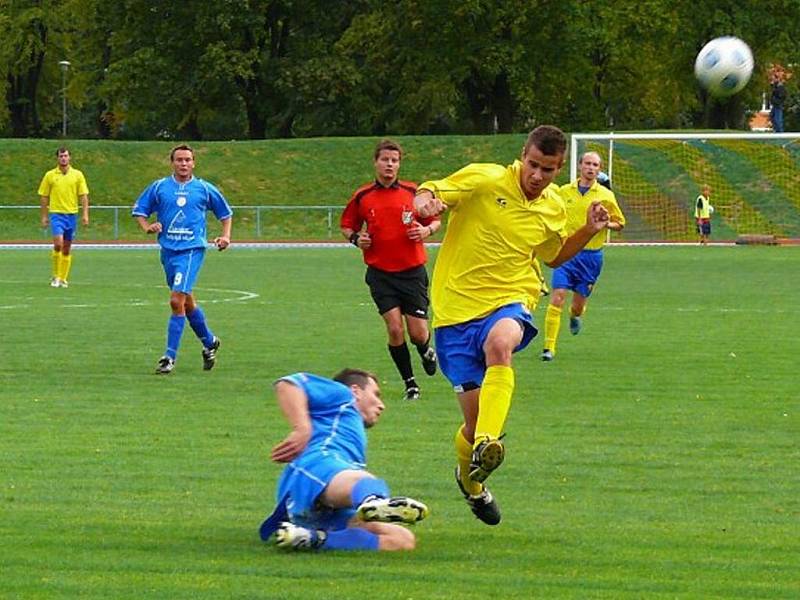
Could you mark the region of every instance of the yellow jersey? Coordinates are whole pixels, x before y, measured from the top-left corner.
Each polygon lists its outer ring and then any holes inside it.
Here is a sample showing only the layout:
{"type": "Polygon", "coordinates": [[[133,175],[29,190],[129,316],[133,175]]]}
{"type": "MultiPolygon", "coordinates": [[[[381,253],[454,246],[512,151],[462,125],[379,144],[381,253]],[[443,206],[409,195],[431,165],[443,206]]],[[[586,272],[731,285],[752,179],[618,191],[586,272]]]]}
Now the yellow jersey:
{"type": "MultiPolygon", "coordinates": [[[[586,216],[589,205],[595,201],[599,201],[608,211],[610,220],[618,222],[624,226],[626,221],[613,192],[595,181],[585,194],[581,194],[578,188],[578,178],[560,188],[560,195],[564,202],[567,210],[567,231],[570,236],[586,224],[586,216]]],[[[583,249],[590,250],[599,250],[604,246],[608,231],[604,229],[594,235],[583,249]]]]}
{"type": "Polygon", "coordinates": [[[710,219],[712,210],[710,203],[710,199],[702,194],[697,197],[695,204],[694,217],[697,219],[710,219]]]}
{"type": "Polygon", "coordinates": [[[449,207],[448,228],[437,257],[432,280],[432,306],[434,314],[434,327],[453,325],[483,317],[508,304],[521,303],[532,311],[540,298],[541,280],[532,266],[536,257],[548,263],[557,257],[566,237],[566,210],[555,185],[551,184],[536,199],[527,200],[520,186],[520,161],[506,167],[495,164],[471,164],[444,179],[424,182],[418,187],[432,192],[449,207]]]}
{"type": "Polygon", "coordinates": [[[40,184],[38,191],[39,196],[49,197],[49,213],[75,214],[79,212],[78,201],[80,196],[89,194],[87,183],[82,172],[70,166],[66,173],[62,173],[58,167],[46,172],[40,184]]]}

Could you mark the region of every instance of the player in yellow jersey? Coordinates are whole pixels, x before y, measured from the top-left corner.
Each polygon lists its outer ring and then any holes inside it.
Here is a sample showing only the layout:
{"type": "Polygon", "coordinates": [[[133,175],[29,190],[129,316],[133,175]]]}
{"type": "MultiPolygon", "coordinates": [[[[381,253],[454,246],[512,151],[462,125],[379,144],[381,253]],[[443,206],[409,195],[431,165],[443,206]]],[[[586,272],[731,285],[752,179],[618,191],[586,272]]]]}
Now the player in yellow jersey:
{"type": "Polygon", "coordinates": [[[89,226],[89,190],[83,173],[70,165],[71,158],[69,150],[61,146],[56,153],[58,163],[57,167],[46,172],[41,181],[38,191],[40,197],[41,223],[43,229],[50,225],[53,238],[53,248],[51,254],[52,270],[51,287],[68,287],[68,278],[72,262],[71,247],[77,228],[78,201],[80,200],[82,212],[82,225],[89,226]]]}
{"type": "Polygon", "coordinates": [[[537,258],[554,267],[576,254],[607,222],[607,212],[598,204],[587,211],[587,224],[569,238],[565,232],[566,212],[553,181],[565,161],[566,139],[560,128],[542,125],[531,132],[524,145],[520,159],[506,167],[495,164],[471,164],[441,180],[422,182],[414,202],[419,217],[430,217],[449,209],[448,227],[434,269],[432,288],[433,325],[440,367],[457,394],[464,419],[455,436],[457,482],[474,515],[490,526],[499,523],[501,516],[496,502],[483,482],[504,461],[505,449],[500,439],[513,394],[512,354],[524,348],[536,334],[531,313],[540,297],[541,282],[532,265],[537,258]]]}
{"type": "Polygon", "coordinates": [[[700,238],[699,243],[702,245],[707,245],[711,230],[711,215],[714,209],[710,202],[710,196],[711,190],[709,185],[703,185],[702,192],[695,200],[694,216],[696,223],[696,228],[700,238]]]}
{"type": "MultiPolygon", "coordinates": [[[[576,336],[582,328],[582,316],[586,308],[587,301],[600,274],[603,262],[603,251],[606,235],[605,230],[595,234],[580,253],[554,270],[551,283],[552,294],[545,318],[545,339],[541,358],[545,361],[552,361],[555,355],[563,308],[568,290],[573,292],[570,313],[570,332],[576,336]]],[[[607,210],[609,217],[607,229],[621,231],[625,224],[625,218],[612,191],[598,180],[602,163],[599,154],[587,151],[580,159],[580,174],[578,178],[560,188],[560,194],[565,203],[567,211],[567,232],[571,233],[578,230],[585,224],[587,207],[598,202],[607,210]]]]}

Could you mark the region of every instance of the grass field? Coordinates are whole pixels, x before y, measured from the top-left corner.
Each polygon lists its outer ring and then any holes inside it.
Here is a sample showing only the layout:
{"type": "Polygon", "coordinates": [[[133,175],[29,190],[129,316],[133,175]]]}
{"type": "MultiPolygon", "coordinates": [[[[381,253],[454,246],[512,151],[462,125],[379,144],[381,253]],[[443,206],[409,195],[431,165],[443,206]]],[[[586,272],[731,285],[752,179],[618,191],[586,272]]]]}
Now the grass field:
{"type": "Polygon", "coordinates": [[[50,289],[48,250],[0,250],[0,328],[3,344],[0,386],[0,598],[384,598],[388,599],[513,598],[800,598],[800,406],[797,365],[800,312],[796,299],[800,247],[612,248],[579,337],[563,331],[555,362],[539,362],[540,338],[516,358],[517,388],[507,428],[508,460],[489,481],[505,517],[496,529],[473,519],[452,481],[452,436],[460,416],[453,395],[442,376],[423,380],[423,398],[414,404],[401,400],[402,389],[385,350],[385,335],[362,280],[363,266],[353,248],[246,250],[209,254],[196,291],[213,328],[223,341],[217,369],[203,373],[199,345],[187,328],[175,373],[165,378],[151,374],[163,347],[168,309],[157,251],[91,250],[76,248],[70,289],[50,289]],[[302,369],[329,375],[346,365],[369,368],[381,374],[388,410],[370,437],[370,466],[398,492],[418,497],[431,505],[431,518],[417,525],[418,550],[405,554],[286,554],[258,541],[257,526],[272,506],[278,467],[268,461],[268,449],[285,435],[286,427],[269,393],[273,378],[302,369]]]}

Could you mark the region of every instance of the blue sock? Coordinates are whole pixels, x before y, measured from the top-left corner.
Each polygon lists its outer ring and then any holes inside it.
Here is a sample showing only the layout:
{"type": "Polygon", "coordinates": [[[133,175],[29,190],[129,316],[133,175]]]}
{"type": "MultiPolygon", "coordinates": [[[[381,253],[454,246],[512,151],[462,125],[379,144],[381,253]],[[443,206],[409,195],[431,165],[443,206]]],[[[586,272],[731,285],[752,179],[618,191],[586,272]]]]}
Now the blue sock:
{"type": "Polygon", "coordinates": [[[379,536],[365,529],[357,527],[351,527],[345,529],[327,532],[327,538],[321,550],[366,550],[377,551],[379,548],[379,536]]]}
{"type": "Polygon", "coordinates": [[[196,305],[194,311],[185,314],[191,328],[206,348],[210,347],[213,342],[214,335],[209,329],[206,322],[204,313],[200,307],[196,305]]]}
{"type": "Polygon", "coordinates": [[[383,498],[389,497],[390,493],[388,485],[384,480],[371,477],[365,477],[355,483],[351,491],[352,507],[358,507],[367,497],[376,496],[383,498]]]}
{"type": "Polygon", "coordinates": [[[178,349],[180,345],[180,340],[185,326],[186,318],[185,316],[181,316],[171,315],[168,322],[167,341],[167,348],[164,354],[172,359],[176,358],[178,349]]]}

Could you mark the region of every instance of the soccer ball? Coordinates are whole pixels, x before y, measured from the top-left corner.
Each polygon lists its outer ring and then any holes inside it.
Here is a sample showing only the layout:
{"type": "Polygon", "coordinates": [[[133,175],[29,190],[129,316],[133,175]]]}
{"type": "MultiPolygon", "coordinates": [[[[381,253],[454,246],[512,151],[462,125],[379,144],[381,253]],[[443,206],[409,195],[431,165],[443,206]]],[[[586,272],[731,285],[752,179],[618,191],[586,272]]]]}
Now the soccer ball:
{"type": "Polygon", "coordinates": [[[695,63],[695,75],[703,87],[713,96],[724,97],[737,93],[746,85],[751,76],[754,64],[752,52],[746,43],[735,37],[720,37],[712,40],[705,45],[698,54],[695,63]]]}

